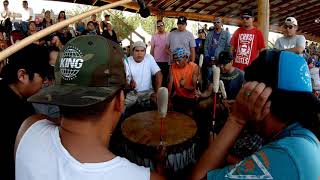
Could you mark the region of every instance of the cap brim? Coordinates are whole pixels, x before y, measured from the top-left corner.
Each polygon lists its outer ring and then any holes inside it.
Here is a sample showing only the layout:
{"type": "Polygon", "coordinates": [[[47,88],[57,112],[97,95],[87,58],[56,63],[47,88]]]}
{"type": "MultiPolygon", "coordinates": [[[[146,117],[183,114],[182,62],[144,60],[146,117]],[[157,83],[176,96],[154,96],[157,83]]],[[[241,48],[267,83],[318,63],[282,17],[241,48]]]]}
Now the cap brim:
{"type": "Polygon", "coordinates": [[[28,98],[29,102],[45,104],[49,104],[53,105],[71,107],[84,107],[93,105],[106,100],[111,100],[121,87],[84,87],[69,85],[56,85],[41,89],[38,93],[28,98]]]}
{"type": "Polygon", "coordinates": [[[252,16],[248,15],[243,15],[240,17],[245,18],[252,18],[252,16]]]}

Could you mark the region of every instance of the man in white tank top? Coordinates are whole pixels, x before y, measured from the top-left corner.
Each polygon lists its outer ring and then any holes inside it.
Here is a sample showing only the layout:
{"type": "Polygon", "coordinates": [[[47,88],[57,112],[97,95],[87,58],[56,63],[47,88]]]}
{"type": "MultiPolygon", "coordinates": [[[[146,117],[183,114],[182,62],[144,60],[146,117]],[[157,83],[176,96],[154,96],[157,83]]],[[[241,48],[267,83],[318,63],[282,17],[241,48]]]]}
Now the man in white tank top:
{"type": "Polygon", "coordinates": [[[124,108],[124,94],[122,90],[126,80],[123,63],[122,64],[123,53],[121,47],[114,43],[100,36],[80,36],[68,42],[63,50],[59,55],[55,70],[56,80],[53,86],[44,89],[27,100],[31,102],[59,105],[61,113],[60,122],[54,122],[46,119],[42,116],[34,116],[27,119],[22,125],[17,136],[15,149],[16,161],[16,180],[70,180],[74,179],[79,180],[99,180],[103,179],[122,180],[126,179],[135,180],[164,179],[160,176],[152,172],[147,168],[135,165],[124,158],[118,157],[108,150],[109,143],[111,134],[118,122],[120,115],[124,108]]]}

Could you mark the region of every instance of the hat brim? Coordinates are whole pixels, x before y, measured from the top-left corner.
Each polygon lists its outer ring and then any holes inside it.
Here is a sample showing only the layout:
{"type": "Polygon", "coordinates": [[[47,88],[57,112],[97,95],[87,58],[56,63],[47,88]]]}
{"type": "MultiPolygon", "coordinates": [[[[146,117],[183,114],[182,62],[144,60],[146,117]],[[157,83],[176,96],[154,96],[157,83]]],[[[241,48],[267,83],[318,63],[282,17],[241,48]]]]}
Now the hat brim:
{"type": "Polygon", "coordinates": [[[248,15],[242,15],[241,18],[252,18],[252,16],[248,15]]]}
{"type": "Polygon", "coordinates": [[[184,25],[188,23],[183,21],[182,21],[178,21],[177,24],[183,24],[184,25]]]}
{"type": "Polygon", "coordinates": [[[93,105],[103,101],[111,100],[121,87],[85,87],[69,85],[56,85],[41,89],[38,93],[28,98],[28,102],[44,104],[48,104],[60,106],[71,107],[84,107],[93,105]]]}

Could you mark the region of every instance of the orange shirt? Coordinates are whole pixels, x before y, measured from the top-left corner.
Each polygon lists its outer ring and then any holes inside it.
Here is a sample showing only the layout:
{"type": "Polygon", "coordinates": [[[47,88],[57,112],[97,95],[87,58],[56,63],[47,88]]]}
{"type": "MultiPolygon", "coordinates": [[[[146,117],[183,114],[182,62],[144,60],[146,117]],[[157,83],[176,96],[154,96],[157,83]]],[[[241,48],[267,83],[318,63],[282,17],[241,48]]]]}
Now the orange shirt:
{"type": "Polygon", "coordinates": [[[190,62],[183,68],[179,68],[176,63],[171,65],[171,70],[173,78],[173,82],[176,94],[179,96],[192,99],[195,98],[195,93],[184,88],[180,87],[180,80],[183,79],[184,79],[184,86],[191,86],[194,84],[192,83],[193,77],[193,73],[195,69],[197,66],[195,63],[191,62],[190,62]]]}

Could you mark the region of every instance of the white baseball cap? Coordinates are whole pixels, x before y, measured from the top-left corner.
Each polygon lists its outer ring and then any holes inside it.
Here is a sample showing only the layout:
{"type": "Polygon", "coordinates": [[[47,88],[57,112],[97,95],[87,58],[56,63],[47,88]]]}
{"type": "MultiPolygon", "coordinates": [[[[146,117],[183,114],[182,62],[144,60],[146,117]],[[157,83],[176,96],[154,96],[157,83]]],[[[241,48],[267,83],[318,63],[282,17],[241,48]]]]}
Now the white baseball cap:
{"type": "Polygon", "coordinates": [[[134,48],[138,47],[142,47],[146,49],[146,44],[142,41],[136,41],[138,42],[134,42],[133,47],[134,48]]]}
{"type": "Polygon", "coordinates": [[[285,25],[293,25],[297,26],[298,24],[297,20],[293,17],[287,17],[285,20],[285,25]]]}

